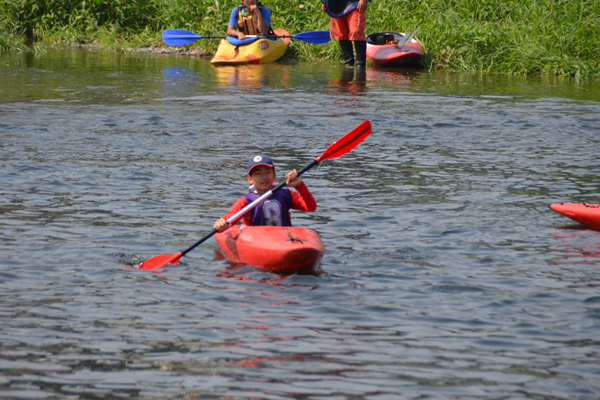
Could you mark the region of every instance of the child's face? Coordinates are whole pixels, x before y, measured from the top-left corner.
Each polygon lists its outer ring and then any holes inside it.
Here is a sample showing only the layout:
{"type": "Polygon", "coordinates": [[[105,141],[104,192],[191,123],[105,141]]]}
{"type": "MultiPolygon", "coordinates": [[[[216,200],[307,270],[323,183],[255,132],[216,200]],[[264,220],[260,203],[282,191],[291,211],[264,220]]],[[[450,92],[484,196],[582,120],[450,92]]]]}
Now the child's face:
{"type": "Polygon", "coordinates": [[[275,178],[275,174],[272,167],[261,165],[252,169],[250,175],[248,175],[248,182],[254,185],[258,193],[262,194],[272,189],[272,185],[275,178]]]}
{"type": "Polygon", "coordinates": [[[257,1],[258,0],[241,0],[242,5],[245,5],[243,6],[248,7],[256,5],[257,1]]]}

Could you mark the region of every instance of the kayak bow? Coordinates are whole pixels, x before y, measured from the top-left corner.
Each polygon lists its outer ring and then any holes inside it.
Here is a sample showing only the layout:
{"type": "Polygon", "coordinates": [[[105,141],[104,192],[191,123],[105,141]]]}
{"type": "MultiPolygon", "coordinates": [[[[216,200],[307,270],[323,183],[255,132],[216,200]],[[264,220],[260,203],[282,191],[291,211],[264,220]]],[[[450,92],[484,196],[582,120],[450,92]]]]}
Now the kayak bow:
{"type": "Polygon", "coordinates": [[[284,275],[313,273],[318,267],[325,250],[318,234],[313,230],[297,227],[259,226],[246,226],[236,225],[220,233],[216,233],[215,237],[221,251],[226,260],[233,263],[248,264],[262,271],[284,275]]]}
{"type": "Polygon", "coordinates": [[[551,208],[555,211],[579,223],[596,228],[600,228],[600,204],[576,203],[556,203],[551,205],[551,208]]]}

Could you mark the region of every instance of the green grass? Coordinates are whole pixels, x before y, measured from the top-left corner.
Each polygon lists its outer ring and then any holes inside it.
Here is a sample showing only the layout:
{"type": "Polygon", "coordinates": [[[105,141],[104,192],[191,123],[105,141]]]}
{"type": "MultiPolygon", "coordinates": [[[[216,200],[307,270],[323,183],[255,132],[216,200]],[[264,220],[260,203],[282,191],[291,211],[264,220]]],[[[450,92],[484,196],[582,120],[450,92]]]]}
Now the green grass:
{"type": "MultiPolygon", "coordinates": [[[[498,73],[520,75],[559,75],[585,77],[600,77],[600,0],[373,0],[367,12],[367,33],[383,31],[419,31],[417,36],[426,51],[425,68],[482,73],[498,73]]],[[[115,51],[153,46],[165,46],[159,34],[165,29],[182,28],[204,35],[224,35],[230,12],[240,0],[0,0],[0,49],[26,50],[31,48],[38,50],[52,44],[95,44],[115,51]]],[[[272,27],[287,29],[291,34],[329,28],[329,17],[321,12],[319,0],[263,0],[273,12],[272,27]]],[[[337,44],[311,45],[293,39],[286,60],[325,60],[337,62],[342,58],[337,44]]],[[[201,51],[212,54],[218,45],[218,40],[200,40],[191,45],[201,51]]]]}

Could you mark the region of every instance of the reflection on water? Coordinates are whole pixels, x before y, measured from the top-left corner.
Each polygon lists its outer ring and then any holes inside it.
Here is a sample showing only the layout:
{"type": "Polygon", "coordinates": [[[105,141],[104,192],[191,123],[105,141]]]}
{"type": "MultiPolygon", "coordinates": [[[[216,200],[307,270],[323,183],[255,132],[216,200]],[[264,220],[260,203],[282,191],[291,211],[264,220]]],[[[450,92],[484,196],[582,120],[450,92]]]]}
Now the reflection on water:
{"type": "Polygon", "coordinates": [[[0,398],[298,398],[462,398],[594,399],[600,397],[598,323],[600,316],[598,280],[600,232],[572,226],[548,207],[557,201],[598,202],[600,101],[598,82],[555,78],[523,78],[367,68],[363,75],[345,67],[307,63],[215,68],[206,60],[166,56],[105,54],[97,51],[63,49],[41,54],[0,53],[0,255],[0,398]],[[155,255],[178,252],[209,232],[217,219],[246,191],[245,168],[248,157],[260,150],[273,156],[279,172],[304,166],[364,119],[372,120],[373,134],[353,151],[302,176],[319,203],[316,213],[293,213],[294,224],[317,230],[327,249],[319,275],[281,277],[222,261],[214,241],[205,242],[174,266],[151,272],[123,268],[155,255]]]}
{"type": "Polygon", "coordinates": [[[237,67],[226,66],[215,68],[207,60],[165,55],[130,55],[106,53],[95,49],[53,49],[43,53],[17,53],[5,52],[0,55],[0,66],[3,76],[1,101],[34,100],[104,101],[108,99],[115,101],[152,100],[163,96],[163,85],[167,85],[165,96],[179,95],[174,89],[178,86],[181,95],[218,91],[226,87],[243,90],[266,88],[324,88],[331,82],[332,87],[348,88],[350,93],[361,93],[365,86],[393,90],[398,86],[408,85],[409,93],[434,93],[438,95],[463,96],[480,96],[492,98],[528,98],[551,97],[579,100],[599,100],[600,84],[597,80],[584,80],[561,77],[533,77],[527,78],[497,75],[430,73],[420,70],[403,69],[367,68],[363,75],[360,69],[310,63],[283,65],[278,63],[237,67]],[[182,79],[187,75],[193,75],[184,85],[174,86],[178,76],[182,79]]]}
{"type": "Polygon", "coordinates": [[[288,67],[275,64],[255,64],[257,65],[237,66],[220,66],[215,68],[216,76],[218,83],[224,88],[232,87],[239,88],[246,88],[257,89],[263,87],[288,87],[289,74],[288,67]]]}
{"type": "Polygon", "coordinates": [[[596,257],[600,257],[600,242],[599,238],[600,230],[596,229],[574,226],[567,226],[569,227],[557,228],[564,232],[556,233],[552,233],[551,237],[556,240],[559,245],[555,248],[549,249],[554,253],[559,255],[550,261],[557,264],[571,265],[584,264],[593,265],[597,265],[596,257]]]}
{"type": "Polygon", "coordinates": [[[173,66],[162,69],[163,89],[164,95],[168,97],[187,96],[185,97],[194,96],[197,92],[197,87],[194,83],[201,82],[202,79],[196,70],[184,67],[173,66]]]}
{"type": "Polygon", "coordinates": [[[354,96],[364,94],[366,87],[366,76],[365,69],[343,68],[338,79],[330,80],[328,83],[331,88],[335,89],[336,92],[342,95],[347,95],[354,96]]]}
{"type": "Polygon", "coordinates": [[[422,71],[406,69],[399,69],[395,68],[391,69],[379,68],[370,68],[366,70],[366,78],[368,82],[374,85],[408,86],[422,75],[422,71]]]}

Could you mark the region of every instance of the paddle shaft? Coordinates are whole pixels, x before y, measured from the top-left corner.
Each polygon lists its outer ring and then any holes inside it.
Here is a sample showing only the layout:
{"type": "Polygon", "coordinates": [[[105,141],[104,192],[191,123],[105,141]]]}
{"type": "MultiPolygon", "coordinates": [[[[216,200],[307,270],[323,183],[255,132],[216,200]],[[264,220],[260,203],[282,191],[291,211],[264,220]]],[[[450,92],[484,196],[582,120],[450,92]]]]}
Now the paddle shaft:
{"type": "MultiPolygon", "coordinates": [[[[179,46],[189,44],[200,39],[219,39],[230,38],[240,40],[233,36],[223,36],[219,35],[215,36],[202,36],[190,31],[179,29],[170,29],[164,31],[162,35],[164,41],[167,45],[174,46],[179,46]]],[[[306,32],[290,35],[285,31],[282,31],[283,35],[277,35],[281,32],[276,31],[276,33],[263,36],[248,36],[248,38],[267,38],[273,40],[279,38],[294,38],[308,43],[317,44],[321,44],[330,41],[330,31],[314,31],[306,32]]]]}
{"type": "MultiPolygon", "coordinates": [[[[246,206],[228,219],[227,218],[227,222],[230,223],[234,221],[256,206],[270,196],[281,189],[286,185],[286,181],[283,181],[276,186],[272,189],[266,192],[257,199],[251,203],[246,206]]],[[[218,232],[217,230],[213,229],[213,231],[208,234],[204,237],[195,243],[187,249],[181,252],[183,257],[189,252],[198,246],[218,232]]],[[[297,176],[301,176],[301,175],[313,167],[318,164],[318,160],[314,160],[297,173],[297,176]]]]}
{"type": "MultiPolygon", "coordinates": [[[[294,38],[294,35],[280,35],[282,36],[276,35],[266,35],[268,36],[257,36],[271,39],[274,38],[294,38]]],[[[234,36],[201,36],[201,38],[210,39],[224,39],[229,37],[233,38],[237,38],[234,36]]],[[[246,38],[251,38],[258,37],[256,36],[258,35],[247,35],[246,38]]]]}

